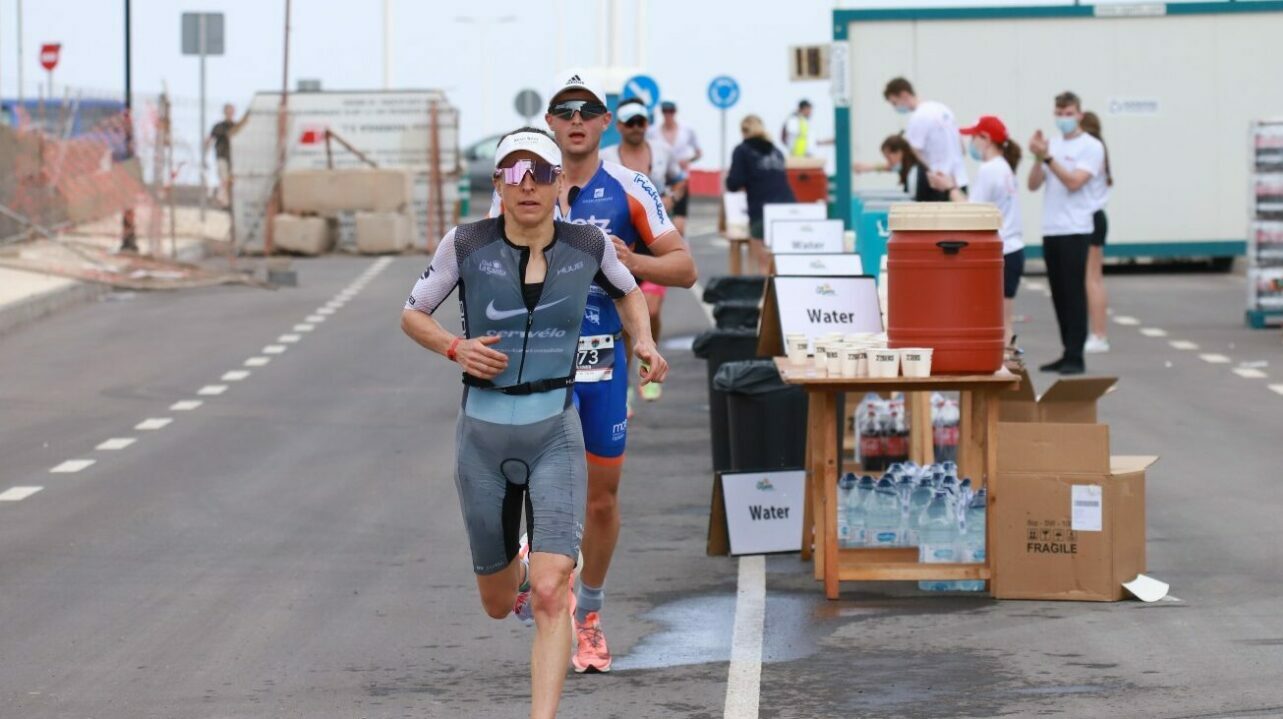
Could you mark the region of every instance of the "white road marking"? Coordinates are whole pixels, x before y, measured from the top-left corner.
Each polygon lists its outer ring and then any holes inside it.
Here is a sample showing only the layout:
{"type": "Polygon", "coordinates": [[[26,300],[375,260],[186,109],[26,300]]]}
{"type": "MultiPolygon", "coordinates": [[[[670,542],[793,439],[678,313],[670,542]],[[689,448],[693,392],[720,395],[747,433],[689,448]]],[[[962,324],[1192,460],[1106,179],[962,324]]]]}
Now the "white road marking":
{"type": "Polygon", "coordinates": [[[1048,287],[1044,283],[1035,281],[1027,281],[1026,284],[1027,288],[1032,291],[1040,291],[1038,292],[1048,291],[1048,287]]]}
{"type": "Polygon", "coordinates": [[[0,501],[13,502],[20,501],[42,490],[44,487],[36,486],[16,486],[0,493],[0,501]]]}
{"type": "Polygon", "coordinates": [[[1112,318],[1115,323],[1124,326],[1135,326],[1140,324],[1140,321],[1136,318],[1129,316],[1119,315],[1112,318]]]}
{"type": "Polygon", "coordinates": [[[1259,379],[1266,378],[1267,374],[1259,369],[1239,367],[1232,370],[1238,376],[1249,379],[1259,379]]]}
{"type": "Polygon", "coordinates": [[[1228,363],[1231,361],[1229,357],[1221,354],[1200,354],[1199,356],[1204,362],[1215,364],[1223,364],[1228,363]]]}
{"type": "Polygon", "coordinates": [[[203,400],[183,400],[177,402],[170,406],[170,410],[175,411],[189,411],[194,410],[203,405],[203,400]]]}
{"type": "Polygon", "coordinates": [[[740,557],[733,633],[724,710],[724,719],[757,719],[759,712],[762,648],[765,608],[765,559],[762,555],[740,557]]]}
{"type": "Polygon", "coordinates": [[[266,365],[271,361],[270,357],[257,356],[249,358],[244,362],[244,366],[253,367],[262,367],[266,365]]]}
{"type": "Polygon", "coordinates": [[[251,375],[250,370],[232,370],[234,371],[229,371],[223,374],[220,379],[223,381],[240,381],[251,375]]]}
{"type": "Polygon", "coordinates": [[[136,442],[136,438],[128,437],[123,438],[111,438],[97,445],[96,449],[104,451],[112,451],[125,449],[136,442]]]}
{"type": "Polygon", "coordinates": [[[327,306],[323,306],[316,309],[315,313],[319,315],[333,315],[337,311],[333,308],[327,306]]]}
{"type": "Polygon", "coordinates": [[[144,431],[151,430],[158,430],[163,428],[173,422],[172,418],[148,418],[135,426],[135,429],[144,431]]]}
{"type": "Polygon", "coordinates": [[[1283,384],[1273,384],[1268,386],[1270,390],[1278,394],[1283,395],[1283,384]]]}
{"type": "Polygon", "coordinates": [[[293,332],[309,332],[314,329],[314,325],[306,323],[301,323],[293,326],[293,332]]]}
{"type": "Polygon", "coordinates": [[[287,349],[287,347],[283,345],[277,345],[275,344],[266,346],[260,351],[266,355],[276,355],[283,354],[287,349]]]}
{"type": "Polygon", "coordinates": [[[284,334],[277,337],[277,342],[284,343],[295,343],[301,340],[301,336],[297,334],[284,334]]]}
{"type": "Polygon", "coordinates": [[[344,299],[335,298],[326,303],[325,307],[337,310],[341,308],[346,305],[346,300],[344,299]]]}
{"type": "Polygon", "coordinates": [[[713,247],[722,248],[729,248],[730,243],[727,239],[720,237],[715,237],[708,240],[708,244],[713,247]]]}
{"type": "Polygon", "coordinates": [[[1153,337],[1155,338],[1167,336],[1167,331],[1160,328],[1145,327],[1139,330],[1141,334],[1147,337],[1153,337]]]}
{"type": "Polygon", "coordinates": [[[201,396],[215,396],[223,394],[228,389],[228,385],[206,385],[197,391],[197,394],[201,396]]]}
{"type": "Polygon", "coordinates": [[[1180,350],[1191,351],[1199,349],[1199,345],[1191,341],[1183,340],[1174,340],[1169,342],[1169,345],[1174,348],[1180,350]]]}
{"type": "Polygon", "coordinates": [[[306,323],[317,324],[325,321],[326,317],[318,314],[317,314],[307,316],[305,319],[306,323]]]}
{"type": "Polygon", "coordinates": [[[50,473],[76,473],[81,471],[94,464],[97,460],[89,459],[74,459],[67,460],[49,470],[50,473]]]}

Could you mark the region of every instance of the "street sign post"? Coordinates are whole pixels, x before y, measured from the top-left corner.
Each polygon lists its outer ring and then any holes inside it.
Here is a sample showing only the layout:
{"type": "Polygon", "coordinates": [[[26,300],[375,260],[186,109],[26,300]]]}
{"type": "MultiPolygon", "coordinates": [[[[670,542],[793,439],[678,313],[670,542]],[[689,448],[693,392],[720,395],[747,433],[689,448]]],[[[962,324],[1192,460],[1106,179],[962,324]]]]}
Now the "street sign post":
{"type": "Polygon", "coordinates": [[[47,88],[47,101],[53,103],[53,72],[58,63],[60,55],[60,43],[46,43],[41,46],[39,58],[41,65],[48,72],[47,88]]]}
{"type": "Polygon", "coordinates": [[[640,99],[648,110],[653,110],[658,104],[660,100],[660,90],[656,80],[648,75],[638,75],[631,78],[624,83],[622,95],[623,100],[635,98],[640,99]]]}
{"type": "Polygon", "coordinates": [[[224,54],[224,15],[220,13],[209,13],[190,12],[182,14],[182,54],[199,56],[200,130],[199,134],[201,151],[200,174],[201,195],[200,200],[200,218],[203,224],[205,218],[207,187],[205,154],[203,145],[207,130],[206,125],[206,81],[205,60],[208,55],[220,56],[224,54]]]}
{"type": "Polygon", "coordinates": [[[516,95],[514,103],[516,112],[524,118],[527,125],[531,123],[533,118],[537,115],[542,107],[542,100],[537,91],[528,88],[522,90],[516,95]]]}
{"type": "Polygon", "coordinates": [[[713,78],[708,87],[707,92],[708,99],[712,105],[720,110],[721,118],[721,146],[720,166],[724,175],[727,170],[726,163],[726,111],[738,102],[740,95],[740,89],[738,84],[733,78],[724,75],[713,78]]]}

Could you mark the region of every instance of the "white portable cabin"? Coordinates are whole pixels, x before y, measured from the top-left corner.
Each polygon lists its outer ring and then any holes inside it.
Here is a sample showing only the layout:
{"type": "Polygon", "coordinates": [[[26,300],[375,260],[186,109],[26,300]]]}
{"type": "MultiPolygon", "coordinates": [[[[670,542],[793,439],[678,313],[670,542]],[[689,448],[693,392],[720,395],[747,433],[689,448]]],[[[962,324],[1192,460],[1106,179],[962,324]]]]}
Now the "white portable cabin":
{"type": "MultiPolygon", "coordinates": [[[[1248,130],[1252,120],[1283,115],[1283,2],[1267,0],[1005,7],[835,9],[833,27],[835,50],[846,53],[846,64],[835,73],[838,213],[850,224],[852,190],[891,186],[891,175],[852,176],[851,160],[879,160],[882,139],[903,129],[905,118],[894,113],[881,94],[888,79],[908,77],[920,98],[948,104],[963,127],[985,113],[1000,116],[1026,154],[1018,170],[1026,242],[1032,256],[1041,256],[1041,193],[1029,193],[1025,183],[1033,161],[1026,144],[1036,129],[1053,136],[1053,97],[1070,89],[1101,117],[1115,182],[1109,203],[1109,257],[1231,257],[1245,254],[1251,177],[1248,130]]],[[[977,166],[968,160],[972,177],[977,166]]]]}

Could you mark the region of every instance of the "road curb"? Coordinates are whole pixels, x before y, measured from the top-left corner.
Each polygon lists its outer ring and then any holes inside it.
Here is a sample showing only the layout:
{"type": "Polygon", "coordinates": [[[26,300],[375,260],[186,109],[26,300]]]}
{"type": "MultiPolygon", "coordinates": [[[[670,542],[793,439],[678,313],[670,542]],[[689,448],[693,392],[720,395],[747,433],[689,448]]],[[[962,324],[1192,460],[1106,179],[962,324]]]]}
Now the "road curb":
{"type": "Polygon", "coordinates": [[[98,299],[110,291],[109,287],[95,283],[79,282],[72,285],[39,293],[29,297],[18,300],[0,308],[0,336],[20,327],[70,306],[98,299]]]}

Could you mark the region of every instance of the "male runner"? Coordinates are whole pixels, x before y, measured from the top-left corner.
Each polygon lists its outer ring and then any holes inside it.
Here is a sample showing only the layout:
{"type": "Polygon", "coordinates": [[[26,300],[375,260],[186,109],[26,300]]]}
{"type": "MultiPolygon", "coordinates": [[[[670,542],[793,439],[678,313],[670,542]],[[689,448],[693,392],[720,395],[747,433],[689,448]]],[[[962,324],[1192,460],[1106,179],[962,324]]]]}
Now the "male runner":
{"type": "MultiPolygon", "coordinates": [[[[695,266],[683,238],[672,225],[659,194],[645,174],[599,159],[600,138],[611,121],[604,94],[590,85],[584,72],[566,71],[562,85],[552,94],[546,119],[563,154],[564,179],[559,205],[571,222],[595,224],[611,235],[621,262],[637,277],[660,285],[690,287],[697,279],[695,266]],[[632,251],[639,242],[650,251],[648,256],[632,251]]],[[[575,622],[577,648],[571,663],[577,672],[610,670],[611,658],[600,621],[606,577],[621,525],[617,498],[627,431],[627,371],[598,382],[576,382],[575,391],[584,431],[588,463],[588,504],[583,545],[584,565],[581,571],[575,622]]],[[[593,289],[589,298],[581,331],[584,337],[617,337],[621,330],[618,314],[600,289],[593,289]]],[[[580,375],[604,377],[595,367],[581,365],[580,375]]],[[[626,367],[626,356],[616,348],[615,366],[626,367]]]]}
{"type": "MultiPolygon", "coordinates": [[[[629,169],[646,174],[663,199],[665,209],[672,213],[675,195],[685,195],[685,175],[675,157],[664,142],[651,140],[646,132],[649,125],[648,112],[640,99],[632,98],[619,103],[616,109],[616,125],[622,141],[601,151],[602,160],[619,164],[629,169]]],[[[643,280],[640,285],[647,302],[653,339],[659,343],[663,302],[667,287],[643,280]]],[[[648,383],[641,388],[641,396],[648,401],[658,400],[663,392],[660,383],[648,383]]]]}
{"type": "MultiPolygon", "coordinates": [[[[702,157],[702,151],[692,128],[677,121],[676,117],[678,109],[676,103],[671,101],[663,101],[661,105],[662,122],[651,127],[647,134],[650,139],[663,142],[677,158],[683,171],[689,173],[692,164],[702,157]]],[[[674,224],[679,232],[684,236],[689,202],[689,191],[684,191],[675,200],[671,213],[674,224]]]]}
{"type": "Polygon", "coordinates": [[[599,228],[553,221],[553,213],[562,184],[561,154],[553,140],[538,129],[524,128],[503,137],[496,152],[495,185],[505,210],[500,217],[458,226],[445,235],[429,267],[415,285],[402,313],[402,329],[419,344],[460,364],[465,386],[457,431],[456,481],[482,604],[489,616],[502,619],[510,612],[537,625],[531,661],[531,717],[555,717],[570,653],[569,592],[583,528],[587,473],[579,415],[571,409],[576,356],[593,352],[582,343],[578,332],[591,286],[611,297],[634,341],[634,352],[643,362],[641,382],[663,381],[668,367],[650,337],[643,302],[630,272],[618,259],[614,245],[599,228]],[[458,286],[465,337],[457,337],[439,325],[431,315],[458,286]],[[524,498],[530,541],[517,540],[524,498]]]}

